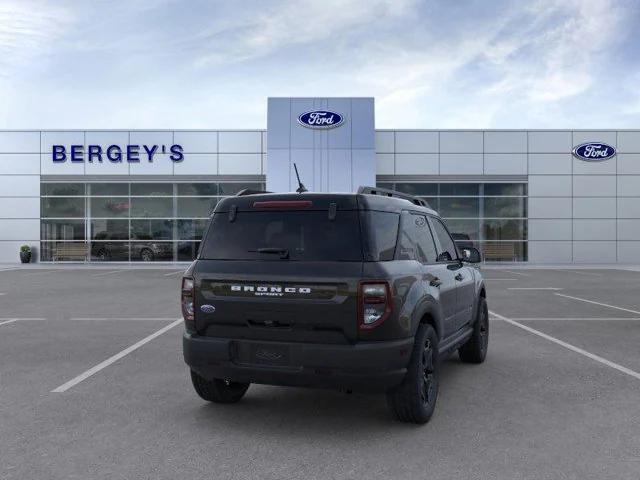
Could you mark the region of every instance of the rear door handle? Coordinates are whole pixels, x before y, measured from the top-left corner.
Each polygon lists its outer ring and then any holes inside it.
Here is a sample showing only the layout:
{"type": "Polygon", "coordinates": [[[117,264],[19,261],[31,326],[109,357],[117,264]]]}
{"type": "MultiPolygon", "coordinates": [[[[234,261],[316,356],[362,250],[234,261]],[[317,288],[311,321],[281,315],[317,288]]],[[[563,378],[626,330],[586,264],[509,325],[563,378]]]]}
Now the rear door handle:
{"type": "Polygon", "coordinates": [[[437,277],[435,277],[431,279],[429,283],[431,286],[438,287],[442,284],[441,280],[437,277]]]}
{"type": "Polygon", "coordinates": [[[460,273],[459,273],[453,278],[458,281],[462,281],[464,278],[462,274],[460,273]]]}

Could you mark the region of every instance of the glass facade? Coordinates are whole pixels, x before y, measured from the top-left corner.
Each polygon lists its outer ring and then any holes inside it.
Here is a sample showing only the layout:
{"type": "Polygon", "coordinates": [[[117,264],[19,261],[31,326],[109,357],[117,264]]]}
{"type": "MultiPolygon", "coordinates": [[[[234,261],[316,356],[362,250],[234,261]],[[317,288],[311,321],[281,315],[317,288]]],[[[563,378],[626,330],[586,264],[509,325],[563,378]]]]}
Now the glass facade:
{"type": "Polygon", "coordinates": [[[190,261],[196,256],[209,216],[221,198],[232,195],[245,188],[264,190],[264,182],[250,182],[89,182],[85,183],[53,182],[41,183],[41,261],[47,261],[138,262],[160,261],[164,262],[190,261]]]}
{"type": "Polygon", "coordinates": [[[396,190],[423,198],[443,217],[448,228],[459,246],[472,245],[481,250],[486,261],[527,261],[527,183],[445,183],[423,182],[402,182],[388,183],[378,183],[378,187],[396,190]]]}
{"type": "MultiPolygon", "coordinates": [[[[246,182],[41,182],[41,261],[139,262],[158,261],[162,262],[191,261],[195,256],[210,214],[221,198],[232,195],[245,188],[264,189],[264,182],[246,182]]],[[[424,198],[444,219],[459,246],[472,245],[481,249],[486,261],[527,261],[527,183],[487,183],[383,182],[378,187],[393,189],[424,198]]]]}

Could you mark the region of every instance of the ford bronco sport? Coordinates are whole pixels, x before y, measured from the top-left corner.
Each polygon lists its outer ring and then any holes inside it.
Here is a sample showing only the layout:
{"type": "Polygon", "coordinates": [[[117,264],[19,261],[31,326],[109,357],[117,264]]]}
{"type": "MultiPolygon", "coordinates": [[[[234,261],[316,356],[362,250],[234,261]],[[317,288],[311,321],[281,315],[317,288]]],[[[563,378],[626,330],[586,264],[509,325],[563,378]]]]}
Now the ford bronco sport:
{"type": "Polygon", "coordinates": [[[276,194],[246,191],[220,201],[212,216],[198,256],[182,278],[182,309],[186,327],[183,339],[184,358],[190,369],[194,390],[205,400],[224,403],[238,402],[251,383],[334,388],[345,391],[386,392],[388,406],[400,421],[422,423],[429,421],[436,403],[440,360],[457,350],[462,362],[483,363],[487,352],[489,327],[485,287],[480,271],[470,264],[480,262],[480,253],[473,247],[458,249],[444,223],[424,200],[385,189],[361,187],[357,194],[298,193],[276,194]]]}

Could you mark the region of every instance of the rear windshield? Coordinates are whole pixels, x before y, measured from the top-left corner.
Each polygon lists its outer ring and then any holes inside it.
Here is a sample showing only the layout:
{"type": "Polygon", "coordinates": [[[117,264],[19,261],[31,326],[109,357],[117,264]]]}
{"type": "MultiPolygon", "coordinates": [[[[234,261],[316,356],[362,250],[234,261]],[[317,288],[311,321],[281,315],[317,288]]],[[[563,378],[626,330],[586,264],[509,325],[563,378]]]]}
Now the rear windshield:
{"type": "Polygon", "coordinates": [[[238,212],[234,220],[230,221],[228,213],[217,213],[213,215],[207,234],[204,240],[200,258],[222,260],[265,260],[340,261],[363,261],[363,255],[358,211],[338,211],[334,219],[330,221],[328,211],[268,211],[246,212],[238,212]]]}

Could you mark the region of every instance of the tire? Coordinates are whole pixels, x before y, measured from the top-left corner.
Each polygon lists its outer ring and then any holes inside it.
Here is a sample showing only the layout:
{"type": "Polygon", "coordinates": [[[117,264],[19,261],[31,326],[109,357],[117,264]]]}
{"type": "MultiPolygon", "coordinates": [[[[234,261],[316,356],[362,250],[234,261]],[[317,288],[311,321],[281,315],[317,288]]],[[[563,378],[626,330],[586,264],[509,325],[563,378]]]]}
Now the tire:
{"type": "Polygon", "coordinates": [[[98,261],[108,261],[109,259],[109,254],[106,249],[102,249],[98,251],[96,255],[98,261]]]}
{"type": "Polygon", "coordinates": [[[387,393],[387,404],[398,420],[409,423],[423,424],[429,421],[434,411],[437,399],[439,383],[438,378],[438,339],[435,331],[431,325],[422,324],[418,329],[407,373],[401,385],[387,393]]]}
{"type": "Polygon", "coordinates": [[[489,331],[489,320],[487,303],[485,297],[480,297],[476,319],[473,328],[473,333],[469,340],[458,349],[459,357],[462,362],[478,364],[484,362],[488,351],[489,331]]]}
{"type": "Polygon", "coordinates": [[[246,383],[231,382],[220,379],[207,380],[199,375],[195,372],[191,370],[191,377],[192,383],[196,392],[202,399],[216,403],[236,403],[243,397],[248,389],[250,384],[246,383]]]}
{"type": "Polygon", "coordinates": [[[142,261],[145,262],[151,262],[154,260],[154,256],[153,252],[149,249],[145,248],[141,250],[140,256],[142,261]]]}

